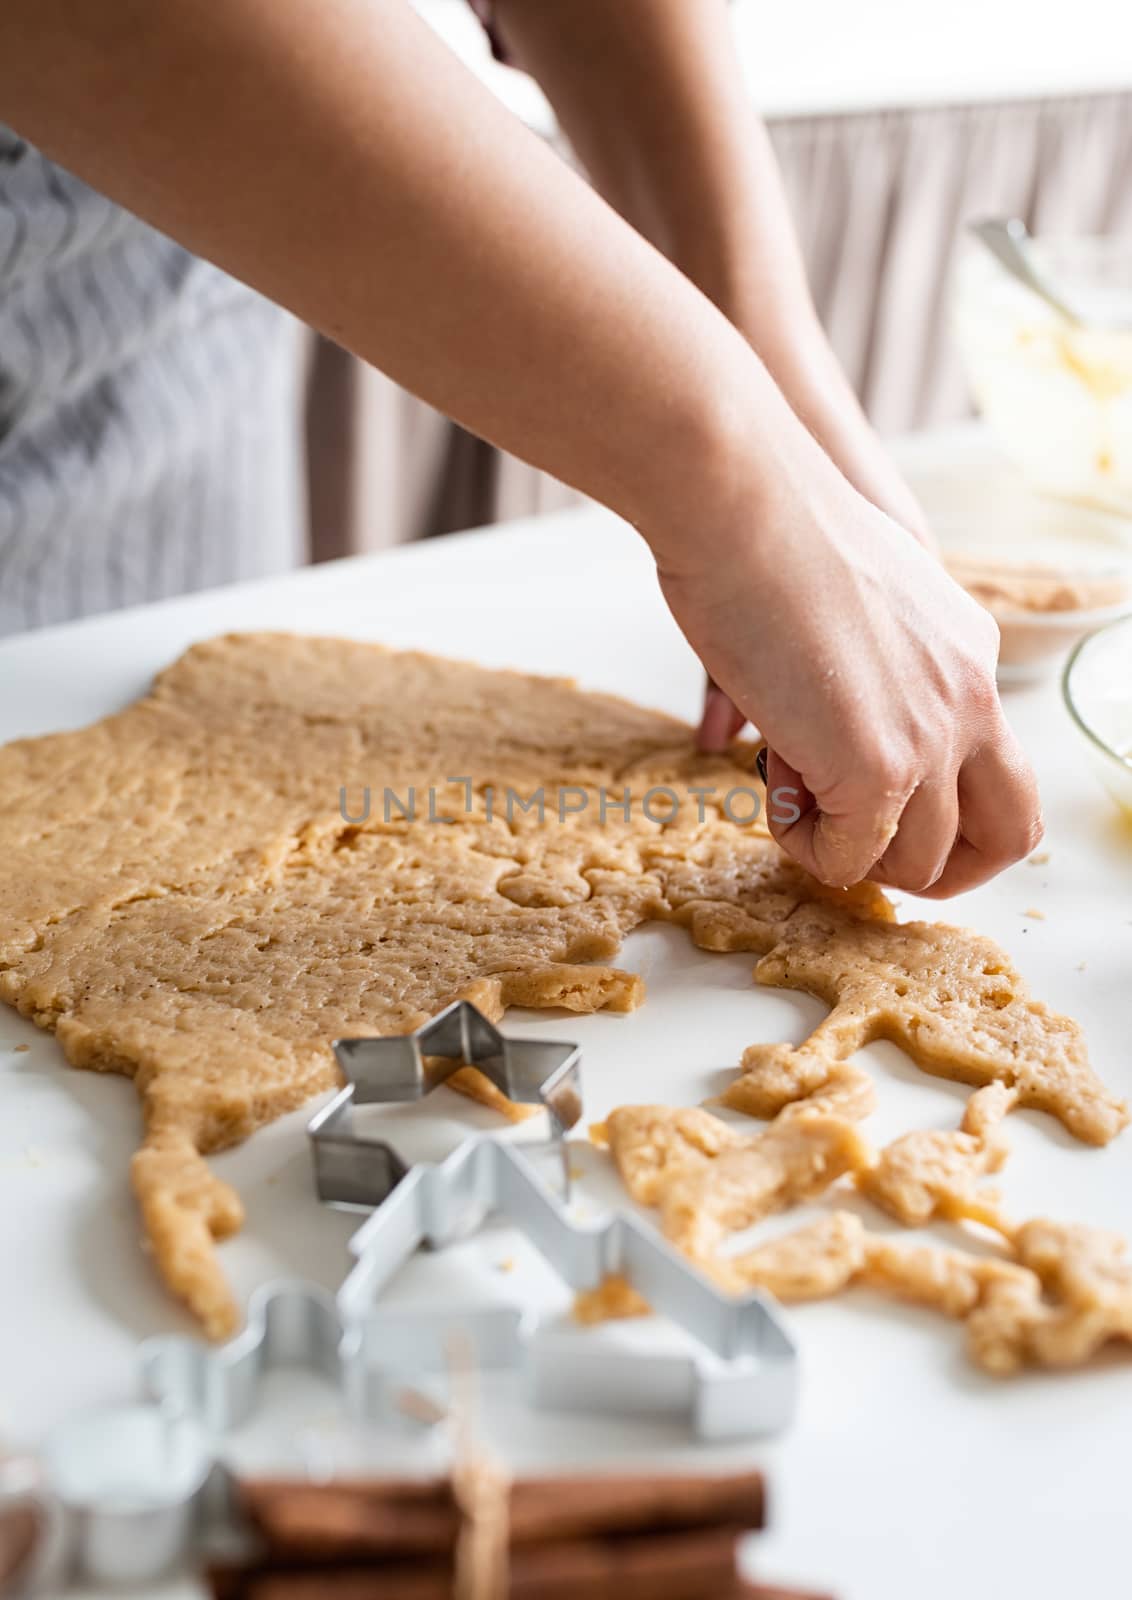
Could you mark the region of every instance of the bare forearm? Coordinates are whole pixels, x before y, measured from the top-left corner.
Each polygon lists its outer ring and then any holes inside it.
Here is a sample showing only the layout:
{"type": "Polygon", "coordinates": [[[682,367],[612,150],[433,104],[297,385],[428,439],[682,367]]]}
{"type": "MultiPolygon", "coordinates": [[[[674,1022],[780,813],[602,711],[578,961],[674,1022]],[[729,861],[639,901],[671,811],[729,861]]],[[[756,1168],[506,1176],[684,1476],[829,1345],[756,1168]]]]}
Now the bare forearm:
{"type": "Polygon", "coordinates": [[[751,106],[735,58],[725,0],[546,0],[495,0],[507,44],[544,85],[585,168],[601,192],[737,322],[773,322],[772,313],[788,313],[796,336],[799,318],[813,320],[810,296],[777,168],[762,124],[751,106]]]}
{"type": "Polygon", "coordinates": [[[681,274],[488,97],[398,0],[123,0],[5,0],[0,10],[0,105],[13,126],[112,197],[293,309],[467,425],[599,497],[640,524],[655,551],[661,587],[679,624],[716,683],[768,738],[772,784],[789,783],[808,807],[779,837],[796,858],[830,884],[848,884],[876,867],[895,885],[955,892],[1031,850],[1038,836],[1032,785],[994,699],[994,625],[895,526],[852,490],[810,438],[741,334],[681,274]]]}
{"type": "Polygon", "coordinates": [[[658,506],[675,506],[729,428],[728,407],[762,406],[770,450],[791,422],[766,375],[722,317],[559,161],[496,105],[400,0],[231,0],[202,14],[196,0],[9,0],[0,15],[0,100],[11,123],[89,181],[191,247],[263,290],[464,424],[649,525],[658,506]]]}

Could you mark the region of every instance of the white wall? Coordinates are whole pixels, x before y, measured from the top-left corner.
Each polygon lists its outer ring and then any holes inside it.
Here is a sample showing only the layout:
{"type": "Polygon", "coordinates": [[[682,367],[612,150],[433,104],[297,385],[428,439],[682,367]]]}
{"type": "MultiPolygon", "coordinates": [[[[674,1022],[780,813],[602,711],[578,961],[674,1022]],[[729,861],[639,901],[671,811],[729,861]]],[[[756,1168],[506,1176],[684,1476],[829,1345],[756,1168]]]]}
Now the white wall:
{"type": "Polygon", "coordinates": [[[1132,7],[1127,0],[735,0],[736,29],[757,100],[767,112],[789,113],[1022,98],[1132,87],[1132,7]]]}
{"type": "MultiPolygon", "coordinates": [[[[734,0],[736,34],[756,99],[766,112],[778,115],[955,102],[1024,98],[1132,87],[1132,3],[1128,0],[734,0]]],[[[418,8],[480,74],[489,80],[527,121],[546,129],[553,121],[539,91],[516,74],[493,66],[481,32],[464,0],[414,0],[418,8]]]]}

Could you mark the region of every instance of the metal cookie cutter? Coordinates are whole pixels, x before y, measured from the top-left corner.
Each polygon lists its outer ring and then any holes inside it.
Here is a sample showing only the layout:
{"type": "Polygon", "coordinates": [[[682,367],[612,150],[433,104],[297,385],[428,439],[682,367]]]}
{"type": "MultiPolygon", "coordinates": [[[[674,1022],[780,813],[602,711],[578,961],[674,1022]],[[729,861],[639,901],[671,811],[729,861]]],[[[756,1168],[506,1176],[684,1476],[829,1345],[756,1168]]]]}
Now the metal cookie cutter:
{"type": "Polygon", "coordinates": [[[453,1004],[415,1034],[397,1038],[340,1041],[334,1048],[350,1083],[309,1125],[318,1194],[332,1205],[377,1208],[349,1245],[358,1262],[338,1293],[347,1380],[354,1387],[355,1405],[373,1412],[384,1385],[390,1391],[426,1372],[443,1372],[450,1334],[458,1327],[473,1342],[482,1365],[518,1368],[532,1403],[546,1408],[684,1414],[702,1436],[720,1437],[777,1430],[790,1419],[796,1399],[796,1348],[771,1303],[756,1293],[738,1302],[723,1294],[647,1224],[623,1213],[597,1224],[573,1222],[532,1163],[539,1146],[516,1147],[486,1135],[466,1141],[442,1163],[408,1167],[389,1144],[363,1138],[352,1128],[352,1105],[420,1098],[467,1062],[475,1065],[509,1098],[546,1105],[560,1166],[554,1189],[568,1199],[569,1183],[565,1134],[581,1116],[580,1053],[575,1045],[506,1039],[469,1001],[453,1004]],[[701,1348],[691,1355],[647,1355],[623,1350],[585,1330],[548,1326],[507,1308],[439,1308],[422,1313],[385,1309],[378,1303],[382,1288],[416,1250],[466,1237],[495,1211],[519,1227],[573,1289],[595,1289],[609,1276],[623,1276],[660,1312],[695,1337],[701,1348]]]}
{"type": "Polygon", "coordinates": [[[447,1371],[453,1334],[460,1334],[478,1367],[517,1372],[529,1402],[541,1409],[684,1417],[705,1440],[778,1432],[793,1416],[798,1386],[797,1349],[772,1304],[755,1293],[738,1300],[724,1295],[642,1220],[622,1214],[591,1223],[571,1220],[521,1149],[483,1135],[464,1142],[443,1164],[418,1164],[384,1201],[349,1243],[356,1262],[336,1296],[309,1283],[278,1281],[254,1293],[243,1333],[219,1348],[181,1335],[149,1339],[140,1351],[144,1388],[173,1414],[194,1417],[215,1436],[250,1419],[256,1407],[260,1380],[269,1369],[298,1365],[337,1382],[347,1411],[359,1420],[389,1420],[397,1414],[400,1395],[447,1371]],[[387,1282],[422,1244],[441,1245],[466,1234],[492,1211],[508,1217],[572,1288],[594,1288],[611,1273],[626,1277],[651,1305],[697,1339],[695,1352],[653,1355],[614,1347],[582,1327],[547,1325],[513,1305],[442,1306],[421,1310],[382,1306],[380,1297],[387,1282]]]}
{"type": "Polygon", "coordinates": [[[440,1367],[446,1333],[458,1328],[495,1352],[495,1365],[519,1368],[531,1403],[544,1409],[684,1415],[701,1437],[717,1439],[778,1431],[792,1419],[798,1387],[797,1348],[772,1303],[756,1292],[737,1300],[724,1294],[645,1222],[623,1212],[593,1223],[573,1220],[543,1182],[522,1148],[481,1135],[462,1144],[440,1165],[420,1164],[385,1198],[349,1244],[357,1262],[338,1293],[339,1308],[367,1383],[406,1384],[420,1371],[440,1367]],[[378,1298],[390,1279],[421,1244],[437,1246],[465,1236],[494,1211],[518,1227],[565,1282],[576,1290],[595,1289],[609,1276],[622,1276],[660,1313],[692,1335],[700,1347],[693,1354],[655,1355],[615,1349],[588,1329],[547,1326],[517,1314],[507,1330],[498,1327],[501,1308],[445,1309],[424,1313],[382,1309],[378,1298]]]}
{"type": "Polygon", "coordinates": [[[34,1523],[35,1544],[13,1578],[15,1593],[58,1596],[71,1578],[85,1579],[117,1589],[155,1580],[178,1565],[195,1546],[210,1489],[216,1481],[214,1453],[203,1426],[188,1414],[173,1414],[153,1405],[135,1404],[85,1412],[61,1422],[49,1435],[38,1457],[0,1464],[0,1510],[23,1507],[34,1523]]]}
{"type": "Polygon", "coordinates": [[[562,1193],[568,1196],[570,1179],[564,1135],[581,1117],[580,1050],[573,1043],[505,1038],[470,1001],[455,1001],[417,1031],[408,1035],[338,1040],[333,1047],[347,1084],[308,1124],[319,1198],[335,1205],[371,1208],[383,1202],[410,1170],[389,1143],[361,1137],[354,1130],[353,1108],[359,1104],[416,1102],[468,1065],[474,1066],[503,1094],[515,1102],[544,1105],[549,1114],[552,1145],[559,1154],[562,1193]]]}
{"type": "Polygon", "coordinates": [[[480,1366],[517,1371],[533,1404],[549,1409],[683,1415],[702,1437],[721,1438],[776,1431],[791,1420],[797,1393],[797,1349],[772,1303],[756,1293],[737,1301],[725,1295],[643,1221],[622,1213],[596,1223],[574,1221],[561,1203],[568,1189],[565,1134],[581,1116],[580,1055],[576,1045],[507,1039],[468,1002],[457,1002],[411,1036],[341,1041],[334,1047],[350,1082],[308,1124],[318,1194],[330,1204],[374,1210],[349,1244],[356,1262],[336,1296],[301,1282],[268,1285],[253,1298],[245,1331],[219,1350],[182,1338],[150,1340],[142,1351],[148,1392],[221,1432],[252,1414],[261,1373],[272,1365],[302,1364],[338,1381],[350,1413],[368,1419],[392,1415],[398,1393],[447,1368],[452,1334],[460,1332],[480,1366]],[[420,1246],[443,1246],[474,1231],[494,1211],[512,1221],[573,1289],[595,1289],[609,1276],[623,1276],[659,1311],[695,1338],[695,1352],[657,1355],[619,1349],[589,1329],[541,1324],[535,1316],[514,1306],[440,1306],[423,1311],[384,1307],[379,1299],[388,1281],[420,1246]],[[465,1140],[443,1163],[408,1166],[390,1144],[355,1132],[353,1105],[417,1100],[469,1063],[512,1099],[547,1106],[556,1161],[552,1185],[534,1164],[538,1146],[515,1146],[484,1134],[465,1140]]]}

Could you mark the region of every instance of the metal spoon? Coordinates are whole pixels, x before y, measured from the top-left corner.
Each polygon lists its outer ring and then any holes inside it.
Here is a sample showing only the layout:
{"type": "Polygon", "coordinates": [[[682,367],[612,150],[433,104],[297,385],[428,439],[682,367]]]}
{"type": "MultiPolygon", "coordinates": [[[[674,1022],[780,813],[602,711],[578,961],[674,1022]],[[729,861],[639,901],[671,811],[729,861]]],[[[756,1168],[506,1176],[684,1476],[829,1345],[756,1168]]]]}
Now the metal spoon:
{"type": "Polygon", "coordinates": [[[1067,320],[1079,327],[1125,331],[1132,329],[1132,313],[1099,316],[1093,311],[1085,311],[1071,300],[1066,294],[1036,263],[1031,248],[1033,241],[1024,223],[1018,219],[983,219],[969,224],[969,231],[980,240],[1010,274],[1045,301],[1067,320]]]}

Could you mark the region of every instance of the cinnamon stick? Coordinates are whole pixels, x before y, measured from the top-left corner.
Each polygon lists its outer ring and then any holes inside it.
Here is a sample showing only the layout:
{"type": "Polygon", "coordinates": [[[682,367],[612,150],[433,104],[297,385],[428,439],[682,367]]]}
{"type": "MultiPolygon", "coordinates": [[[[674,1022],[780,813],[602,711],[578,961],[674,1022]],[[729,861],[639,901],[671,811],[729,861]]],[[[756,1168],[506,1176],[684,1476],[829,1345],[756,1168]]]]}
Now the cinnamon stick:
{"type": "MultiPolygon", "coordinates": [[[[745,1529],[733,1526],[648,1535],[640,1534],[532,1544],[512,1551],[506,1600],[616,1600],[634,1593],[648,1594],[650,1600],[701,1600],[729,1593],[735,1585],[735,1546],[745,1529]]],[[[359,1566],[277,1567],[267,1563],[241,1571],[215,1568],[210,1575],[214,1600],[379,1600],[451,1600],[452,1563],[435,1559],[359,1566]]]]}
{"type": "Polygon", "coordinates": [[[733,1590],[715,1598],[715,1600],[834,1600],[827,1592],[822,1594],[774,1585],[768,1586],[751,1582],[738,1584],[733,1590]]]}
{"type": "MultiPolygon", "coordinates": [[[[318,1485],[286,1480],[253,1479],[240,1482],[240,1500],[246,1515],[273,1551],[294,1560],[338,1560],[430,1554],[452,1551],[461,1520],[448,1480],[357,1480],[318,1485]]],[[[719,1475],[614,1475],[583,1478],[523,1479],[513,1485],[509,1508],[511,1544],[522,1546],[589,1536],[685,1530],[725,1525],[754,1529],[763,1526],[765,1509],[763,1479],[757,1471],[719,1475]]]]}
{"type": "MultiPolygon", "coordinates": [[[[283,1574],[250,1574],[242,1569],[228,1572],[226,1582],[216,1583],[220,1571],[215,1571],[212,1593],[216,1600],[306,1600],[313,1590],[275,1588],[270,1590],[263,1586],[266,1577],[282,1578],[283,1574]]],[[[366,1570],[355,1575],[356,1587],[352,1590],[331,1590],[330,1600],[432,1600],[440,1593],[448,1600],[450,1587],[441,1591],[431,1587],[435,1578],[428,1576],[429,1589],[412,1590],[407,1579],[400,1590],[389,1590],[381,1570],[366,1570]]],[[[696,1590],[696,1600],[834,1600],[829,1594],[743,1581],[734,1581],[717,1588],[702,1587],[696,1590]]],[[[307,1583],[312,1582],[312,1575],[308,1572],[302,1576],[307,1583]]]]}

